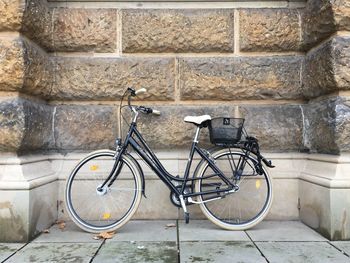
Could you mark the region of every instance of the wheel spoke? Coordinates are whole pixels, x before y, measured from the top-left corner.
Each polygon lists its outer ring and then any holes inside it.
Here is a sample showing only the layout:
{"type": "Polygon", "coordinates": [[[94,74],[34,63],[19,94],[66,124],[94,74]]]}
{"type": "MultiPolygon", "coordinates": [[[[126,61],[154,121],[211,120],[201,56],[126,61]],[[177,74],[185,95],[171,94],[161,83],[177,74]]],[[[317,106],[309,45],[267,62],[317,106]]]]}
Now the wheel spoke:
{"type": "Polygon", "coordinates": [[[105,152],[97,152],[86,158],[81,162],[75,168],[67,181],[66,190],[66,197],[68,214],[77,225],[85,230],[93,232],[98,232],[115,230],[129,220],[136,210],[141,198],[141,178],[139,173],[134,173],[139,170],[130,157],[123,156],[123,166],[114,183],[111,188],[103,188],[101,192],[96,191],[96,188],[106,180],[110,173],[115,162],[113,150],[105,152]]]}
{"type": "MultiPolygon", "coordinates": [[[[264,169],[264,175],[255,176],[255,166],[256,160],[253,154],[247,155],[241,151],[236,151],[229,149],[224,149],[212,154],[219,169],[226,175],[227,179],[232,180],[232,169],[234,169],[233,174],[240,167],[244,167],[243,174],[236,183],[239,187],[238,191],[228,195],[219,200],[214,200],[200,205],[201,209],[208,218],[216,224],[225,228],[234,230],[245,229],[250,226],[252,226],[261,221],[266,215],[271,205],[271,185],[270,178],[264,169]]],[[[209,188],[214,189],[215,185],[221,181],[218,175],[209,179],[204,179],[196,181],[195,188],[196,191],[205,191],[209,188]]],[[[198,170],[196,177],[202,178],[212,173],[208,165],[204,163],[198,170]]],[[[199,199],[205,201],[209,196],[202,195],[199,199]]]]}

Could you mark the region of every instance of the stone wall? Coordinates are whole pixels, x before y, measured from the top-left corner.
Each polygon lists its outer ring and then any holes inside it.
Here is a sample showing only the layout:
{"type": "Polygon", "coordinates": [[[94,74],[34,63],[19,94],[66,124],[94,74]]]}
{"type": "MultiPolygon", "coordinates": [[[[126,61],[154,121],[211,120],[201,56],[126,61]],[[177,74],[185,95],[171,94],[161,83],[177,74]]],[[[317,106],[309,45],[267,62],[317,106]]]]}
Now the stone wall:
{"type": "MultiPolygon", "coordinates": [[[[13,91],[48,102],[47,111],[52,112],[51,121],[46,123],[53,139],[46,149],[56,151],[68,151],[92,149],[111,146],[116,135],[118,101],[125,87],[147,88],[148,93],[141,97],[142,103],[164,109],[163,116],[158,119],[153,117],[150,123],[143,117],[145,135],[154,147],[166,148],[170,146],[180,148],[187,147],[191,137],[191,125],[181,123],[185,115],[209,112],[214,116],[230,116],[234,105],[241,105],[243,113],[247,116],[248,132],[259,137],[264,149],[270,151],[304,151],[300,103],[305,99],[301,82],[303,56],[300,52],[302,44],[300,19],[302,10],[297,8],[223,9],[164,9],[72,8],[50,7],[45,1],[33,0],[26,3],[24,10],[15,9],[7,14],[10,18],[14,17],[13,12],[22,12],[21,27],[13,28],[21,33],[15,37],[0,39],[7,59],[1,60],[1,91],[13,91]],[[228,107],[216,108],[217,104],[224,104],[228,107]],[[81,113],[86,117],[86,121],[81,119],[81,113]],[[99,133],[97,127],[103,127],[99,133]]],[[[28,147],[7,148],[4,144],[3,151],[21,151],[27,148],[33,150],[41,147],[28,147]]],[[[28,144],[24,139],[19,144],[28,144]]],[[[6,130],[5,123],[1,132],[6,130]]]]}
{"type": "MultiPolygon", "coordinates": [[[[139,127],[152,147],[159,150],[186,150],[193,136],[193,125],[182,122],[185,115],[209,114],[213,117],[233,115],[234,106],[239,105],[245,118],[248,133],[258,138],[264,151],[276,154],[305,152],[344,155],[350,151],[349,65],[350,23],[350,1],[311,0],[306,2],[283,1],[239,4],[172,4],[175,8],[130,5],[125,7],[116,3],[64,3],[42,0],[0,0],[0,151],[6,164],[22,167],[22,161],[7,162],[8,156],[19,155],[21,159],[34,154],[70,153],[112,147],[118,132],[118,112],[120,96],[127,87],[147,88],[148,93],[141,96],[137,102],[161,110],[162,116],[144,116],[140,118],[139,127]]],[[[51,169],[44,176],[20,169],[23,182],[38,180],[22,188],[29,191],[41,185],[56,188],[51,169]]],[[[282,180],[279,174],[274,175],[278,185],[283,185],[283,193],[290,185],[293,190],[288,202],[297,210],[298,197],[295,191],[298,179],[292,168],[282,180]]],[[[332,239],[339,228],[327,215],[316,213],[319,223],[315,228],[332,239]]],[[[301,192],[301,217],[305,219],[305,207],[312,198],[301,192]]],[[[35,235],[44,226],[37,226],[26,230],[23,240],[35,235]]],[[[282,219],[277,207],[283,207],[279,202],[269,217],[273,219],[282,219]]],[[[11,180],[5,167],[0,173],[0,180],[11,180]]],[[[316,181],[305,175],[301,189],[316,181]]],[[[202,135],[203,145],[210,146],[208,135],[206,131],[202,135]]],[[[337,207],[333,214],[338,215],[343,207],[337,207]]],[[[331,192],[331,183],[327,187],[324,192],[331,192]]],[[[286,219],[297,219],[295,213],[286,219]]],[[[347,231],[342,235],[350,237],[347,231]]]]}

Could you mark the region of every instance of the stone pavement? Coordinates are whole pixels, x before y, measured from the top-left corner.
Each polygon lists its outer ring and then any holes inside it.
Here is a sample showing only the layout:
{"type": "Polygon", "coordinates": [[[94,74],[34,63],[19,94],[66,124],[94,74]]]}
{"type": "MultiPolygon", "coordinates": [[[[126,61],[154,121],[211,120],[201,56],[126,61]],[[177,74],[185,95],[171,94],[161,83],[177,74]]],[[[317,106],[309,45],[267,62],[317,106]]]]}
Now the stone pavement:
{"type": "Polygon", "coordinates": [[[67,223],[64,229],[60,230],[57,225],[52,226],[49,233],[44,233],[28,244],[0,244],[0,262],[7,262],[124,262],[209,262],[323,262],[350,262],[350,241],[339,241],[331,242],[324,238],[314,231],[298,221],[268,221],[260,223],[257,227],[247,231],[227,231],[219,229],[209,222],[200,220],[193,220],[187,225],[181,221],[132,221],[118,231],[112,239],[102,240],[93,239],[94,235],[81,231],[71,223],[67,223]],[[173,228],[166,226],[174,222],[173,228]]]}

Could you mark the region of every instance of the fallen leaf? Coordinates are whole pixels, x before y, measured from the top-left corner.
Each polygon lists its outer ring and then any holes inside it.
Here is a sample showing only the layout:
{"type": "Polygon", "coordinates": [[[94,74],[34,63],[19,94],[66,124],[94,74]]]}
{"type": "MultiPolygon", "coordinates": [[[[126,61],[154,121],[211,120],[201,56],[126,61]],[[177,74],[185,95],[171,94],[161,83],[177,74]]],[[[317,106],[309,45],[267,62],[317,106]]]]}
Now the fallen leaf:
{"type": "Polygon", "coordinates": [[[166,224],[165,228],[177,227],[176,226],[176,224],[174,223],[168,223],[170,224],[166,224]]]}
{"type": "Polygon", "coordinates": [[[66,223],[65,222],[64,220],[58,220],[54,223],[57,224],[58,224],[58,225],[62,223],[66,223]]]}
{"type": "Polygon", "coordinates": [[[58,225],[59,229],[63,230],[65,228],[66,224],[67,223],[63,222],[59,224],[58,225]]]}
{"type": "Polygon", "coordinates": [[[50,230],[49,229],[45,229],[41,232],[44,233],[50,233],[50,230]]]}
{"type": "Polygon", "coordinates": [[[92,238],[96,239],[94,240],[101,239],[111,239],[115,234],[115,232],[102,232],[92,238]]]}

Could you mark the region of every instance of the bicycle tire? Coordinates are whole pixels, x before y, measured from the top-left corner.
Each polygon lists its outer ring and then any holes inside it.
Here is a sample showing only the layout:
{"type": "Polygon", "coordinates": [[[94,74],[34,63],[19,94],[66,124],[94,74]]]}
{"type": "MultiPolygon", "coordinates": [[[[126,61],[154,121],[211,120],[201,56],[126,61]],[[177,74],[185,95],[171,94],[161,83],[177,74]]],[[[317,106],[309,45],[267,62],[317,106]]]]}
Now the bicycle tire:
{"type": "Polygon", "coordinates": [[[110,188],[105,188],[103,195],[95,189],[102,184],[109,174],[115,162],[114,156],[115,152],[110,150],[100,150],[91,153],[80,161],[72,171],[66,182],[65,197],[68,214],[74,223],[86,232],[96,233],[114,231],[124,225],[133,215],[136,211],[140,203],[142,195],[142,182],[140,172],[138,167],[134,160],[126,155],[121,155],[121,164],[123,165],[117,178],[110,188]]]}
{"type": "MultiPolygon", "coordinates": [[[[257,160],[255,155],[251,153],[247,160],[247,164],[244,169],[240,180],[234,179],[233,174],[230,169],[236,170],[238,165],[233,163],[232,160],[238,160],[245,155],[241,150],[225,148],[211,153],[216,165],[225,173],[230,180],[237,180],[236,184],[239,186],[239,190],[220,199],[214,199],[216,196],[201,195],[196,198],[200,203],[200,207],[205,216],[212,222],[223,229],[232,230],[245,230],[254,226],[263,220],[268,213],[271,207],[273,196],[272,187],[272,181],[264,166],[262,175],[256,174],[255,167],[257,160]],[[245,211],[240,210],[244,207],[245,211]],[[230,165],[227,160],[231,161],[230,165]],[[233,159],[227,159],[231,157],[233,159]],[[207,200],[212,199],[212,201],[207,200]],[[259,209],[254,209],[256,207],[259,209]]],[[[195,191],[197,192],[216,188],[220,182],[216,179],[198,179],[195,184],[195,191]]],[[[198,178],[209,175],[211,169],[207,162],[203,161],[199,166],[195,175],[198,178]]]]}

